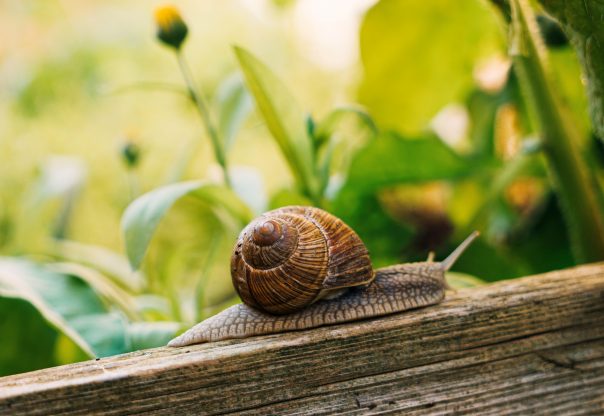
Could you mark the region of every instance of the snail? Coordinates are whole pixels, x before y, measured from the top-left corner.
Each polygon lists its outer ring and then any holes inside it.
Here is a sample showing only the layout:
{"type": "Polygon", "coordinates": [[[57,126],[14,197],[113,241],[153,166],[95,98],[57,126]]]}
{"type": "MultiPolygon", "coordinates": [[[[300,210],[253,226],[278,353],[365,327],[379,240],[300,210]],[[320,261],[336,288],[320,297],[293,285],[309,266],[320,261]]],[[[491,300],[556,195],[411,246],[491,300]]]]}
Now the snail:
{"type": "Polygon", "coordinates": [[[464,240],[443,262],[434,262],[431,254],[427,261],[394,265],[373,270],[368,251],[358,235],[340,219],[318,208],[299,206],[289,206],[265,213],[245,227],[238,238],[231,260],[231,274],[235,289],[244,303],[235,305],[203,321],[169,342],[169,346],[176,347],[199,343],[305,329],[380,316],[439,303],[444,299],[446,288],[445,273],[478,235],[476,231],[464,240]]]}

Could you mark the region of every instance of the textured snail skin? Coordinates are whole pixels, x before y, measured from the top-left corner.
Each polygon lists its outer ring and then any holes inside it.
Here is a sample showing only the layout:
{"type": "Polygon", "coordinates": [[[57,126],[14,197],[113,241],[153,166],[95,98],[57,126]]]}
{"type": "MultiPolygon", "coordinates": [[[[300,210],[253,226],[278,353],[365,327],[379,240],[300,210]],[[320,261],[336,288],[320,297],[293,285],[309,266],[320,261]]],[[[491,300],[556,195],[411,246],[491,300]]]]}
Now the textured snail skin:
{"type": "Polygon", "coordinates": [[[306,329],[380,316],[440,303],[444,298],[446,286],[445,273],[449,263],[427,262],[395,265],[375,270],[376,278],[370,285],[350,288],[341,296],[331,299],[320,300],[301,311],[286,315],[275,316],[254,309],[244,304],[235,305],[193,327],[182,335],[172,340],[168,346],[177,347],[193,344],[306,329]]]}

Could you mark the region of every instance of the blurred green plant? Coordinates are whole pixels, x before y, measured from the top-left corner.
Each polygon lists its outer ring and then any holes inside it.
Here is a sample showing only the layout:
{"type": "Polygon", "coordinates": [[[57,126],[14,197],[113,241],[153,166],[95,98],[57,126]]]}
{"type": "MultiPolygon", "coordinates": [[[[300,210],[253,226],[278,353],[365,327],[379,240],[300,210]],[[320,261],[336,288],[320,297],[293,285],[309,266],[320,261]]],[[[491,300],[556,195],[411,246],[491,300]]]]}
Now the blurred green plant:
{"type": "Polygon", "coordinates": [[[581,155],[579,148],[580,139],[574,126],[570,115],[562,105],[552,85],[545,50],[540,39],[534,14],[526,0],[512,0],[512,37],[509,50],[514,63],[514,69],[523,83],[524,90],[529,98],[541,133],[544,151],[551,169],[555,187],[564,208],[564,213],[577,261],[582,262],[598,261],[604,259],[604,211],[602,194],[596,185],[596,179],[592,176],[586,158],[581,155]]]}
{"type": "MultiPolygon", "coordinates": [[[[175,52],[186,87],[184,97],[197,108],[222,175],[219,179],[186,177],[199,141],[187,145],[161,181],[143,187],[134,175],[146,155],[130,138],[118,153],[128,176],[131,194],[121,220],[126,256],[98,246],[69,240],[80,195],[86,188],[87,168],[78,158],[49,158],[19,204],[0,210],[0,309],[3,313],[0,330],[14,335],[0,349],[0,374],[162,345],[180,330],[238,301],[228,282],[228,257],[237,233],[253,216],[267,209],[292,204],[315,205],[329,210],[353,227],[369,247],[375,266],[424,259],[428,251],[447,252],[473,229],[481,229],[483,237],[460,260],[449,282],[455,287],[466,287],[604,258],[602,239],[604,169],[601,161],[588,155],[589,130],[582,118],[586,110],[577,60],[566,43],[550,40],[552,60],[548,62],[533,10],[526,0],[492,1],[504,14],[488,3],[474,0],[461,4],[447,0],[430,0],[422,3],[378,1],[366,14],[360,33],[361,57],[365,72],[357,93],[363,105],[340,106],[319,117],[304,110],[292,91],[263,61],[241,46],[233,49],[241,74],[226,76],[209,100],[198,87],[181,50],[190,30],[176,9],[168,5],[156,11],[157,38],[175,52]],[[255,169],[227,164],[237,137],[255,106],[293,178],[293,185],[265,194],[263,178],[255,169]],[[508,54],[504,53],[506,25],[512,28],[508,54]],[[17,352],[24,358],[16,362],[11,359],[17,352]]],[[[180,92],[184,89],[162,81],[132,86],[180,92]]],[[[569,36],[574,43],[586,33],[567,15],[563,26],[581,33],[569,36]]],[[[541,18],[542,33],[555,33],[559,28],[554,20],[541,18]]],[[[543,1],[550,10],[560,5],[543,1]]],[[[590,105],[598,110],[592,93],[590,105]]]]}
{"type": "Polygon", "coordinates": [[[604,5],[596,0],[575,1],[565,2],[558,0],[540,0],[540,4],[560,22],[575,48],[583,66],[583,71],[587,80],[587,88],[594,130],[601,140],[604,138],[604,29],[599,18],[604,12],[604,5]]]}

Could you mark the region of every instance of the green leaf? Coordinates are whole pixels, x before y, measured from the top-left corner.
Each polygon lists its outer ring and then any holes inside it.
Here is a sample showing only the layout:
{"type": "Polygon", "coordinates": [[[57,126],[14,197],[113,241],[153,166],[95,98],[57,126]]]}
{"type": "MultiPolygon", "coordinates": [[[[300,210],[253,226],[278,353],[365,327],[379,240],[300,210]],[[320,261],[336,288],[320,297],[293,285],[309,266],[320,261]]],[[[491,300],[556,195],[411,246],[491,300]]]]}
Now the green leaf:
{"type": "Polygon", "coordinates": [[[31,304],[23,299],[15,298],[0,297],[0,334],[2,334],[2,341],[0,345],[0,376],[4,376],[58,365],[55,359],[55,345],[57,338],[57,333],[31,304]]]}
{"type": "Polygon", "coordinates": [[[135,298],[137,312],[147,319],[158,320],[163,320],[172,315],[172,311],[170,301],[165,297],[154,295],[140,295],[135,298]]]}
{"type": "Polygon", "coordinates": [[[239,222],[247,223],[252,217],[250,210],[231,190],[223,186],[201,181],[187,181],[163,186],[147,193],[138,198],[129,205],[123,215],[121,225],[124,235],[127,255],[131,265],[135,269],[139,267],[154,233],[161,220],[176,201],[187,195],[191,195],[206,201],[217,210],[225,211],[233,218],[239,222]]]}
{"type": "Polygon", "coordinates": [[[353,115],[357,117],[359,121],[371,131],[372,135],[378,135],[378,128],[370,114],[363,108],[359,106],[350,105],[337,108],[330,112],[318,125],[314,127],[314,136],[319,146],[329,139],[329,138],[334,132],[337,126],[345,117],[353,115]]]}
{"type": "Polygon", "coordinates": [[[170,340],[176,336],[178,332],[182,330],[182,325],[177,322],[159,321],[161,322],[136,322],[129,325],[127,330],[130,344],[130,350],[136,350],[160,347],[166,345],[170,340]]]}
{"type": "Polygon", "coordinates": [[[411,229],[396,221],[385,211],[376,194],[372,192],[362,193],[353,188],[348,188],[340,192],[334,201],[330,211],[354,229],[365,243],[370,253],[374,267],[379,267],[401,262],[401,255],[409,243],[413,234],[411,229]]]}
{"type": "MultiPolygon", "coordinates": [[[[544,200],[544,207],[529,220],[525,220],[522,229],[516,231],[510,238],[508,245],[510,250],[517,258],[521,258],[530,268],[527,273],[534,274],[571,267],[575,264],[570,249],[570,243],[568,231],[565,227],[564,220],[559,201],[553,193],[544,200]]],[[[518,226],[518,222],[514,225],[518,226]]]]}
{"type": "Polygon", "coordinates": [[[360,100],[376,118],[377,123],[383,128],[394,129],[407,133],[415,133],[426,127],[430,119],[444,106],[454,101],[462,101],[473,84],[472,75],[474,65],[481,59],[498,52],[503,52],[503,36],[497,16],[490,8],[487,1],[475,0],[460,1],[452,0],[399,1],[381,0],[369,10],[363,22],[360,35],[361,56],[364,69],[364,76],[359,93],[360,100]]]}
{"type": "Polygon", "coordinates": [[[306,122],[306,115],[301,109],[287,88],[268,67],[251,54],[242,48],[236,47],[235,52],[250,91],[255,98],[256,104],[265,121],[270,132],[277,142],[293,173],[301,189],[313,200],[318,200],[319,183],[315,177],[312,142],[307,133],[306,122]]]}
{"type": "Polygon", "coordinates": [[[387,186],[404,183],[454,179],[467,175],[476,169],[478,161],[472,164],[469,160],[465,160],[455,153],[436,137],[431,136],[419,139],[405,139],[393,133],[388,133],[381,135],[358,151],[352,160],[348,179],[345,187],[353,187],[357,192],[377,189],[387,186]]]}
{"type": "Polygon", "coordinates": [[[76,331],[92,346],[95,356],[100,357],[115,355],[131,351],[129,347],[127,335],[127,322],[121,314],[115,313],[104,313],[74,316],[71,323],[76,331]]]}
{"type": "Polygon", "coordinates": [[[122,230],[124,234],[127,255],[131,265],[135,270],[139,267],[152,237],[160,221],[173,204],[182,197],[207,185],[203,182],[197,181],[191,181],[167,185],[156,189],[143,195],[132,202],[127,208],[123,215],[121,223],[122,230]]]}
{"type": "MultiPolygon", "coordinates": [[[[515,257],[502,246],[495,247],[486,242],[483,238],[478,238],[472,245],[459,259],[455,264],[455,271],[477,276],[482,280],[488,282],[514,278],[526,275],[529,271],[525,264],[519,258],[515,257]]],[[[446,253],[450,253],[455,248],[452,245],[446,253]]]]}
{"type": "Polygon", "coordinates": [[[216,215],[226,220],[221,214],[226,214],[231,221],[238,232],[240,228],[250,222],[254,217],[253,213],[249,206],[232,190],[222,185],[208,184],[190,194],[194,197],[204,201],[210,205],[216,215]]]}
{"type": "Polygon", "coordinates": [[[456,272],[447,272],[446,280],[449,286],[454,289],[460,289],[476,287],[482,286],[486,284],[486,282],[474,276],[468,274],[456,272]]]}
{"type": "Polygon", "coordinates": [[[312,201],[309,200],[304,196],[290,189],[281,189],[273,194],[270,199],[269,206],[270,209],[274,209],[290,205],[312,205],[312,201]]]}
{"type": "Polygon", "coordinates": [[[217,128],[220,136],[224,141],[226,151],[230,148],[234,142],[237,134],[254,107],[254,103],[252,98],[246,88],[240,75],[236,74],[228,77],[219,85],[215,100],[219,116],[217,128]]]}
{"type": "Polygon", "coordinates": [[[92,287],[108,304],[117,306],[128,316],[132,318],[137,318],[136,307],[136,301],[134,297],[119,286],[115,284],[112,280],[98,270],[76,263],[66,263],[54,263],[48,266],[50,269],[65,275],[69,275],[77,277],[84,281],[92,287]]]}
{"type": "Polygon", "coordinates": [[[235,193],[252,209],[255,214],[259,214],[266,211],[267,201],[267,197],[262,176],[258,170],[252,167],[246,166],[235,166],[230,169],[230,174],[232,183],[232,187],[235,193]]]}
{"type": "Polygon", "coordinates": [[[125,332],[121,318],[117,319],[115,314],[109,315],[99,297],[90,286],[79,278],[54,272],[49,269],[25,260],[8,258],[0,258],[0,296],[23,299],[33,305],[48,322],[72,340],[87,354],[91,357],[108,355],[125,352],[125,332]]]}
{"type": "Polygon", "coordinates": [[[146,284],[145,277],[143,273],[139,271],[132,271],[127,259],[122,255],[115,252],[104,247],[67,240],[57,240],[55,242],[53,254],[62,259],[75,263],[79,263],[83,265],[97,270],[110,277],[120,285],[135,293],[142,291],[146,284]]]}

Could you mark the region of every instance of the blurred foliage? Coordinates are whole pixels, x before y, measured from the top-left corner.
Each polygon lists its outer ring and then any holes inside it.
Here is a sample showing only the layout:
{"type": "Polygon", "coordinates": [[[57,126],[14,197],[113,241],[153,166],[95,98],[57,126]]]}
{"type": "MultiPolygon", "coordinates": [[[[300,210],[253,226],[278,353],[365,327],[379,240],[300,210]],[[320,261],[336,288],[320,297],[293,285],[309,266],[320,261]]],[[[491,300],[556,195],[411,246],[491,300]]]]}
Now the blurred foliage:
{"type": "Polygon", "coordinates": [[[487,2],[479,1],[460,2],[453,0],[432,0],[427,2],[381,1],[369,10],[363,22],[360,34],[362,60],[364,68],[364,78],[360,86],[359,95],[361,102],[367,106],[380,125],[407,133],[414,133],[424,128],[437,111],[449,103],[462,100],[472,87],[473,68],[478,61],[503,50],[505,31],[498,21],[498,16],[491,11],[487,2]],[[385,36],[392,40],[384,42],[385,36]]]}
{"type": "MultiPolygon", "coordinates": [[[[0,375],[162,345],[188,326],[238,302],[229,279],[229,256],[238,231],[254,216],[270,208],[293,204],[316,205],[335,213],[356,230],[368,246],[375,266],[425,259],[430,250],[440,259],[473,230],[479,229],[483,236],[461,257],[448,281],[453,287],[462,288],[578,264],[583,240],[599,237],[576,232],[564,182],[555,178],[576,176],[576,168],[553,174],[548,123],[555,126],[562,114],[569,124],[555,133],[564,141],[572,136],[577,166],[593,179],[588,188],[575,192],[571,204],[586,201],[601,212],[604,159],[594,151],[602,142],[592,133],[581,65],[556,22],[537,9],[538,19],[512,13],[507,2],[430,0],[424,2],[378,1],[366,11],[354,35],[360,39],[360,59],[336,70],[313,60],[313,45],[303,42],[311,28],[289,24],[299,20],[301,1],[273,1],[261,7],[242,2],[181,2],[157,23],[177,22],[181,30],[169,49],[157,46],[148,3],[8,1],[0,29],[9,46],[0,50],[0,95],[0,153],[6,155],[0,168],[0,329],[7,340],[0,349],[0,375]],[[548,69],[527,81],[519,66],[548,69]],[[514,49],[519,41],[540,44],[537,48],[514,49]],[[7,33],[29,33],[31,45],[7,33]],[[538,27],[550,50],[542,49],[538,27]],[[507,39],[511,23],[516,37],[507,39]],[[571,252],[571,238],[579,250],[571,252]]],[[[570,17],[563,28],[575,30],[570,17]]],[[[558,3],[542,1],[552,11],[558,3]]]]}
{"type": "Polygon", "coordinates": [[[587,93],[590,99],[590,109],[594,130],[600,137],[604,137],[604,32],[599,18],[604,12],[604,4],[596,0],[566,2],[558,0],[541,0],[540,2],[561,24],[564,31],[566,31],[582,62],[584,75],[586,79],[587,93]]]}

